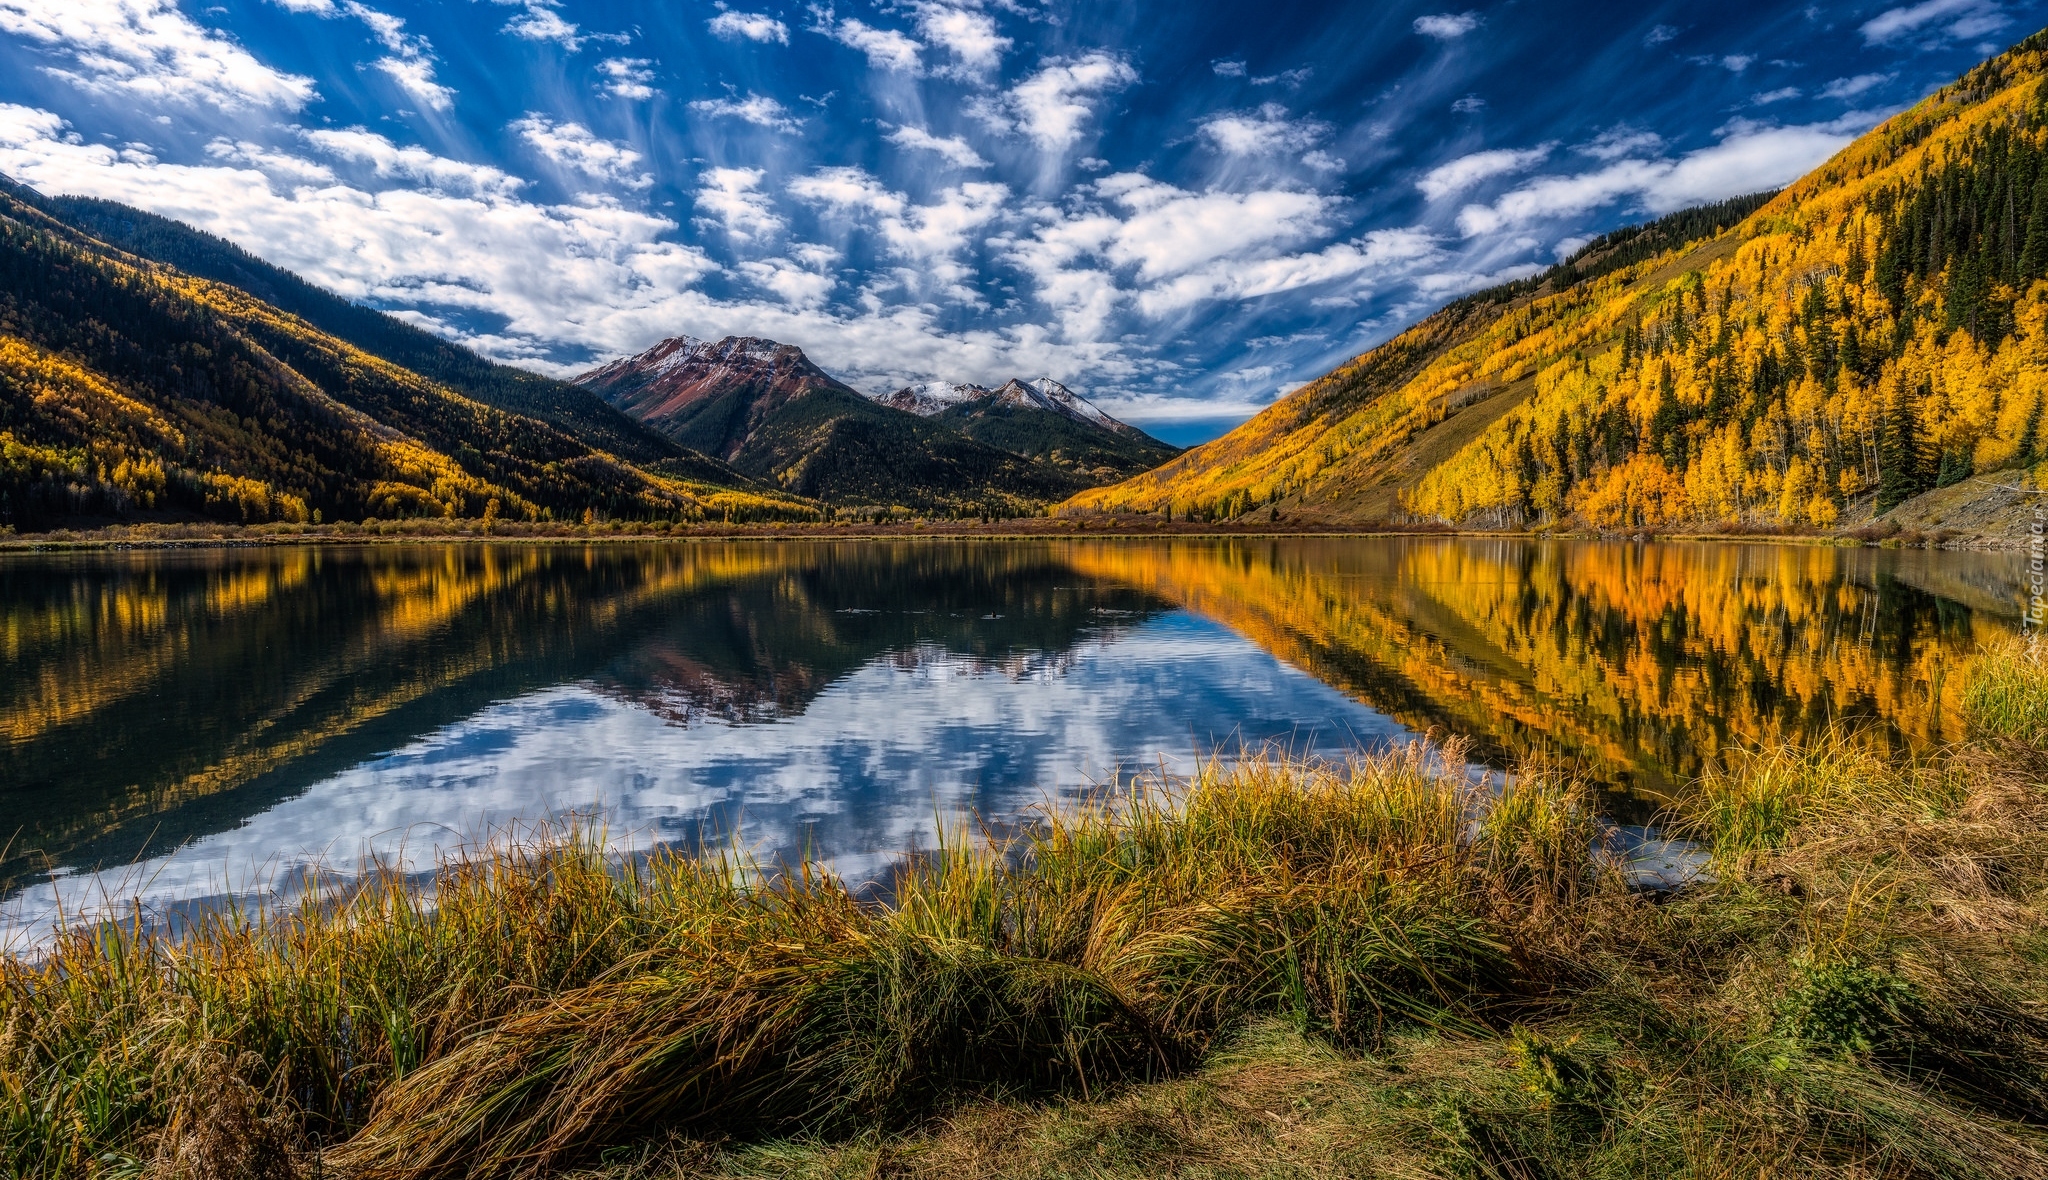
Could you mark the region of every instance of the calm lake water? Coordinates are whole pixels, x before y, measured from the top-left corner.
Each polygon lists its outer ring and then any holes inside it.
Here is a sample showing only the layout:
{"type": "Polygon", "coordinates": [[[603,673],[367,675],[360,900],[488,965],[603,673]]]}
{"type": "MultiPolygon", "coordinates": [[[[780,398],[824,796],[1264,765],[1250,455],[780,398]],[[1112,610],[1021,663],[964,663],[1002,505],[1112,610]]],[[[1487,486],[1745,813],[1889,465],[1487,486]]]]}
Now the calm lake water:
{"type": "Polygon", "coordinates": [[[1909,751],[1952,740],[1966,663],[1981,641],[2017,626],[2021,562],[2016,555],[1796,547],[1431,539],[1125,542],[893,542],[327,548],[0,555],[0,927],[16,936],[120,897],[141,897],[154,914],[256,895],[277,881],[353,871],[368,855],[420,869],[443,850],[530,820],[595,815],[620,845],[736,843],[767,859],[814,855],[861,879],[972,816],[998,823],[1142,769],[1184,774],[1204,758],[1273,743],[1302,754],[1342,755],[1434,730],[1471,737],[1475,761],[1498,768],[1531,751],[1563,760],[1604,785],[1617,818],[1640,821],[1724,747],[1807,737],[1842,719],[1909,751]]]}

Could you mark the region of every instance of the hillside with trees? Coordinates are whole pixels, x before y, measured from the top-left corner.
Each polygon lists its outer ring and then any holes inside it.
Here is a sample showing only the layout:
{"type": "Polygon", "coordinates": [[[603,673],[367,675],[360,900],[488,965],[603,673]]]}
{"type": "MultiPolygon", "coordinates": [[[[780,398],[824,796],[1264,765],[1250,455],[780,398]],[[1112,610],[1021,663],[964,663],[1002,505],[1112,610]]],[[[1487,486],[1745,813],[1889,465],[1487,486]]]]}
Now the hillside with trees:
{"type": "Polygon", "coordinates": [[[1343,522],[1422,520],[1491,528],[1567,525],[1617,531],[1739,525],[1823,530],[1869,519],[1922,494],[1991,472],[2013,485],[2048,458],[2042,418],[2048,379],[2048,37],[2037,34],[1865,135],[1811,174],[1750,212],[1738,201],[1604,238],[1545,276],[1465,298],[1273,406],[1231,434],[1127,483],[1075,496],[1068,509],[1161,512],[1219,520],[1260,512],[1343,522]]]}
{"type": "Polygon", "coordinates": [[[565,520],[591,516],[670,521],[766,515],[813,516],[810,505],[759,490],[718,463],[672,449],[660,462],[683,477],[648,472],[545,421],[484,403],[325,332],[239,289],[122,252],[49,213],[34,195],[10,185],[0,191],[0,524],[23,532],[65,523],[134,519],[212,519],[239,523],[439,517],[565,520]]]}

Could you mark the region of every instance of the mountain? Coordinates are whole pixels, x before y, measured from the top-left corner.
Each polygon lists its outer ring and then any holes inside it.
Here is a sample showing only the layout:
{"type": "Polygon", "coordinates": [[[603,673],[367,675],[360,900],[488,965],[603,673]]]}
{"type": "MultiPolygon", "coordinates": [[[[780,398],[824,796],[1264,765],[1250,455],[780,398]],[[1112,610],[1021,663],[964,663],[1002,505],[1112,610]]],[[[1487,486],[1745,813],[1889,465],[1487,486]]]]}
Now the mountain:
{"type": "Polygon", "coordinates": [[[684,520],[729,513],[813,515],[814,509],[773,493],[734,490],[691,475],[747,481],[709,460],[671,449],[657,462],[690,469],[679,476],[655,474],[586,443],[556,424],[487,404],[330,334],[239,289],[119,250],[59,216],[33,191],[0,181],[0,523],[27,530],[70,520],[197,516],[243,522],[483,515],[492,510],[509,519],[565,519],[590,511],[623,518],[684,520]]]}
{"type": "Polygon", "coordinates": [[[723,460],[743,473],[798,495],[844,504],[900,505],[923,511],[993,511],[1006,515],[1062,498],[1101,480],[1070,468],[1043,462],[976,440],[947,423],[882,404],[855,391],[817,367],[795,346],[753,337],[728,337],[712,343],[683,335],[586,373],[575,380],[631,417],[677,443],[723,460]]]}
{"type": "Polygon", "coordinates": [[[1613,531],[1735,525],[1821,529],[1855,521],[1980,473],[2009,471],[2008,485],[2048,456],[2048,282],[2048,34],[2035,35],[1884,123],[1778,194],[1675,216],[1595,243],[1547,275],[1463,298],[1270,407],[1229,434],[1125,483],[1077,494],[1064,510],[1160,512],[1218,520],[1251,512],[1340,525],[1403,519],[1492,527],[1567,525],[1613,531]]]}
{"type": "Polygon", "coordinates": [[[684,458],[679,448],[573,384],[489,360],[468,349],[380,311],[356,304],[250,254],[232,243],[181,223],[115,202],[76,196],[44,198],[43,209],[109,245],[196,276],[234,286],[334,337],[482,403],[551,423],[594,447],[637,464],[684,458]]]}
{"type": "Polygon", "coordinates": [[[1112,417],[1050,377],[1028,382],[1014,379],[995,389],[972,384],[918,384],[876,398],[879,403],[940,422],[988,445],[1087,476],[1093,483],[1109,483],[1155,467],[1179,454],[1180,450],[1112,417]]]}

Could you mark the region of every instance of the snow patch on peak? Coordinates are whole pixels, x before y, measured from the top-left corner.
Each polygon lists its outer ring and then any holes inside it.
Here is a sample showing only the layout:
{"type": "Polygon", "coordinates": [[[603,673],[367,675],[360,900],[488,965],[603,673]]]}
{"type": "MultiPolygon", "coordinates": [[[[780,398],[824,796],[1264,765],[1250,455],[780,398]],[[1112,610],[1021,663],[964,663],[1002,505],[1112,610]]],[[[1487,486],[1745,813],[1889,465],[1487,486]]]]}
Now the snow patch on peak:
{"type": "Polygon", "coordinates": [[[875,398],[882,404],[925,417],[934,416],[962,403],[986,396],[991,392],[985,387],[968,383],[925,382],[913,384],[875,398]]]}
{"type": "Polygon", "coordinates": [[[1042,397],[1050,408],[1067,415],[1114,431],[1125,432],[1131,428],[1115,419],[1058,381],[1046,375],[1027,384],[1042,397]]]}
{"type": "Polygon", "coordinates": [[[892,392],[874,396],[879,403],[922,416],[930,417],[967,402],[992,397],[996,404],[1046,411],[1121,434],[1136,434],[1134,429],[1110,416],[1061,383],[1048,376],[1028,381],[1014,378],[993,389],[976,384],[931,382],[912,384],[892,392]]]}

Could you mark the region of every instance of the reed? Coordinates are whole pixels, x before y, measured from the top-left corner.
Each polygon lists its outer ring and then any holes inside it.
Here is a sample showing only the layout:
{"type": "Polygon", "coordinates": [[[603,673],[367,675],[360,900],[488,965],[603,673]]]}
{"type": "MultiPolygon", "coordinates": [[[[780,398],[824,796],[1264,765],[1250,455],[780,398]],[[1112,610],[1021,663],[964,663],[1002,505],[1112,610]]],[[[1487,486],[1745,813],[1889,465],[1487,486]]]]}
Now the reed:
{"type": "Polygon", "coordinates": [[[2026,667],[1991,662],[1968,687],[1975,725],[1999,740],[1919,766],[1896,764],[1845,734],[1811,748],[1732,756],[1674,817],[1710,847],[1713,873],[1661,899],[1630,890],[1591,807],[1566,777],[1531,770],[1503,785],[1464,778],[1458,748],[1416,745],[1342,765],[1253,758],[1209,766],[1186,782],[1123,784],[1001,846],[961,836],[901,867],[881,902],[810,866],[763,867],[731,855],[613,855],[601,831],[575,826],[520,832],[452,857],[428,883],[376,871],[346,895],[267,912],[218,914],[173,937],[136,919],[74,927],[45,955],[0,958],[0,1174],[17,1177],[334,1175],[384,1180],[466,1177],[761,1175],[1846,1175],[2048,1177],[2048,788],[2023,723],[2026,667]]]}

